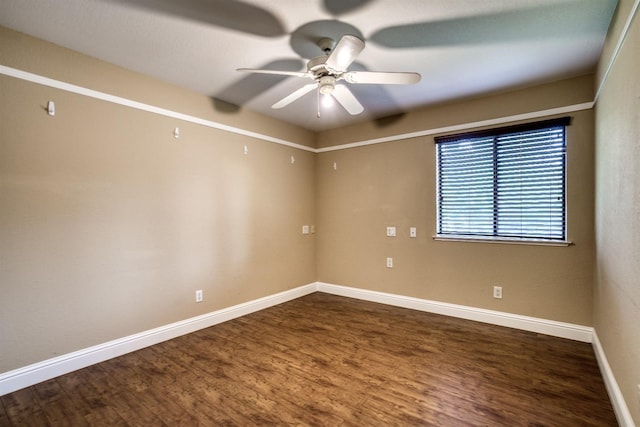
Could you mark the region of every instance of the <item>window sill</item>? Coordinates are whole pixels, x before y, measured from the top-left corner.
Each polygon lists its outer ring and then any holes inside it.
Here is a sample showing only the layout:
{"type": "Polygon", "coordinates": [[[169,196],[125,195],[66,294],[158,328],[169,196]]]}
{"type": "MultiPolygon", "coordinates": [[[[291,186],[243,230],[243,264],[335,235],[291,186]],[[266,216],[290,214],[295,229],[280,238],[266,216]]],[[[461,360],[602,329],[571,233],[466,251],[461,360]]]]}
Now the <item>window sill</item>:
{"type": "Polygon", "coordinates": [[[432,238],[437,241],[471,242],[472,243],[486,243],[509,244],[524,245],[547,246],[566,247],[574,244],[570,241],[553,241],[541,239],[510,238],[504,237],[491,237],[455,235],[436,235],[432,238]]]}

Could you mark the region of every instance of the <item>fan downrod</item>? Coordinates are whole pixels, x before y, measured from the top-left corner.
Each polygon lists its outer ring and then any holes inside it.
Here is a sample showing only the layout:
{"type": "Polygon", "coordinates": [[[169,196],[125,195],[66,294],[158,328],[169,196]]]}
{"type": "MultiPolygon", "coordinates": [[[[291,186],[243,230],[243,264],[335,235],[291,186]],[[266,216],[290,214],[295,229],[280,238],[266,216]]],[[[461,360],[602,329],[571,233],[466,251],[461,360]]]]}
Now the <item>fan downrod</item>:
{"type": "Polygon", "coordinates": [[[317,42],[318,47],[327,55],[329,55],[335,46],[335,40],[332,40],[334,39],[327,37],[326,37],[319,39],[317,42]]]}

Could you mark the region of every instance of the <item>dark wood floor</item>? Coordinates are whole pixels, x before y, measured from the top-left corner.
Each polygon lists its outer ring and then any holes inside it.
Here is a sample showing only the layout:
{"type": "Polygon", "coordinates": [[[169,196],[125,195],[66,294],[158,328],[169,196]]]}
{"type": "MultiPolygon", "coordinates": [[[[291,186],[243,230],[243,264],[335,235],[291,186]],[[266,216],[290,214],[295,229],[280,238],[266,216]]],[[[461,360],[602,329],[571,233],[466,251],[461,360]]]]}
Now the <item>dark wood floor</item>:
{"type": "Polygon", "coordinates": [[[86,368],[2,397],[0,408],[0,425],[66,425],[130,425],[134,426],[253,425],[398,426],[432,425],[445,426],[617,426],[590,344],[324,294],[318,293],[86,368]]]}

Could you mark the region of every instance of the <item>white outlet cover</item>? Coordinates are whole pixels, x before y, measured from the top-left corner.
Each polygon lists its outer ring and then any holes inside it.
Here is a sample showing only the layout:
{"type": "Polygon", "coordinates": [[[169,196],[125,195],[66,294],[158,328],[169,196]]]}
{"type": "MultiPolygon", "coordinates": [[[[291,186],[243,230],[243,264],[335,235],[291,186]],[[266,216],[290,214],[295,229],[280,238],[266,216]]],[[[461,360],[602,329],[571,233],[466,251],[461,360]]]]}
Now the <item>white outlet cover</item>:
{"type": "Polygon", "coordinates": [[[391,227],[387,227],[386,231],[386,235],[389,237],[395,237],[396,235],[396,227],[392,226],[391,227]]]}
{"type": "Polygon", "coordinates": [[[494,286],[493,289],[493,297],[497,299],[502,299],[502,287],[500,286],[494,286]]]}
{"type": "Polygon", "coordinates": [[[310,229],[309,225],[303,225],[302,228],[302,234],[306,234],[305,235],[310,233],[310,229]]]}

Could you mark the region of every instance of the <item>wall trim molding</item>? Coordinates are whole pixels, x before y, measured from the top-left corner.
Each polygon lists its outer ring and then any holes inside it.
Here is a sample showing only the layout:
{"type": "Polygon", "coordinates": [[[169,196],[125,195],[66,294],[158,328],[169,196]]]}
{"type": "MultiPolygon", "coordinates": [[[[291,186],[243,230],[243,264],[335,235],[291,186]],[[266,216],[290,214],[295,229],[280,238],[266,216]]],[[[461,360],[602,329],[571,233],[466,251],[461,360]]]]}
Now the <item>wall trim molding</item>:
{"type": "Polygon", "coordinates": [[[585,326],[549,320],[485,309],[442,302],[369,290],[319,282],[317,291],[353,298],[416,310],[502,326],[588,343],[592,341],[593,328],[585,326]]]}
{"type": "Polygon", "coordinates": [[[593,101],[497,118],[430,129],[425,129],[413,132],[360,141],[317,149],[290,141],[209,120],[170,110],[64,82],[6,66],[0,64],[0,74],[74,93],[152,113],[221,130],[318,154],[322,153],[366,146],[444,133],[456,132],[486,126],[493,126],[516,121],[534,119],[554,115],[592,109],[596,103],[627,36],[633,20],[640,8],[640,0],[635,0],[604,74],[598,83],[593,101]]]}
{"type": "Polygon", "coordinates": [[[6,66],[0,64],[0,74],[45,86],[112,103],[192,123],[228,132],[245,136],[302,150],[312,152],[316,152],[315,148],[278,138],[209,120],[151,105],[72,84],[31,73],[6,66]]]}
{"type": "Polygon", "coordinates": [[[316,282],[306,285],[232,306],[149,330],[138,333],[56,357],[0,374],[0,396],[13,392],[18,390],[91,365],[135,351],[146,347],[233,319],[316,292],[317,288],[316,282]]]}
{"type": "Polygon", "coordinates": [[[595,102],[586,102],[584,103],[570,105],[549,109],[536,111],[514,115],[455,125],[423,130],[407,133],[377,138],[322,148],[316,150],[317,153],[322,153],[360,147],[384,143],[439,134],[458,132],[481,127],[501,125],[512,122],[532,119],[592,109],[595,102]]]}
{"type": "Polygon", "coordinates": [[[462,131],[479,127],[500,125],[516,121],[535,119],[548,116],[586,110],[593,108],[595,102],[589,102],[536,111],[509,116],[495,118],[479,121],[430,129],[425,129],[413,132],[366,140],[334,146],[317,149],[286,140],[205,119],[121,97],[24,71],[0,64],[0,74],[41,85],[139,110],[204,126],[277,144],[317,154],[322,153],[403,140],[437,134],[462,131]]]}
{"type": "Polygon", "coordinates": [[[600,342],[596,332],[594,329],[593,336],[593,346],[595,354],[605,385],[607,391],[613,407],[617,420],[621,427],[634,427],[635,425],[632,417],[623,395],[620,389],[606,357],[604,350],[600,342]]]}
{"type": "Polygon", "coordinates": [[[594,98],[594,106],[597,101],[605,85],[611,71],[626,39],[633,20],[636,15],[640,5],[640,0],[635,0],[634,4],[633,4],[617,43],[615,47],[605,71],[602,77],[598,83],[596,92],[594,98]]]}

